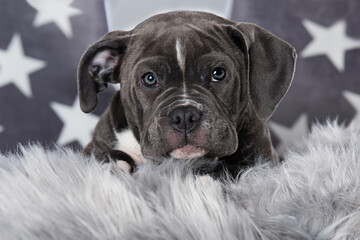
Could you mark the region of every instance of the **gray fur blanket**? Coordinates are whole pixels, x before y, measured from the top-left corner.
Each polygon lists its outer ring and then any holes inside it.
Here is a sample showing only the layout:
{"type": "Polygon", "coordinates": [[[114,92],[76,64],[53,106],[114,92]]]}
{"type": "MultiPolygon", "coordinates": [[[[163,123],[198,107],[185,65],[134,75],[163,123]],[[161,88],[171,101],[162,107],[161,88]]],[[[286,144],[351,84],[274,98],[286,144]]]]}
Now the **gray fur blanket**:
{"type": "Polygon", "coordinates": [[[159,165],[144,163],[133,176],[118,170],[113,165],[112,173],[93,159],[87,159],[81,154],[68,149],[45,150],[38,146],[30,146],[22,149],[18,155],[0,155],[0,238],[9,240],[14,239],[248,239],[360,239],[360,129],[354,123],[347,127],[333,124],[313,126],[311,135],[300,145],[300,150],[289,152],[284,161],[279,167],[261,163],[247,170],[235,181],[218,181],[206,176],[197,176],[188,171],[189,165],[195,163],[169,160],[159,165]]]}

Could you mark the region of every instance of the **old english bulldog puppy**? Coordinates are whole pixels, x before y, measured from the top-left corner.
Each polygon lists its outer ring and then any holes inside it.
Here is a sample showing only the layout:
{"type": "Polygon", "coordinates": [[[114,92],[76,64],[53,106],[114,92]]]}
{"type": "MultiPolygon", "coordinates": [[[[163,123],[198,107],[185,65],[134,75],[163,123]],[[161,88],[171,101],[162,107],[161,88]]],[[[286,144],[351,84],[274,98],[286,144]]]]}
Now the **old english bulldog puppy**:
{"type": "Polygon", "coordinates": [[[227,169],[234,175],[241,169],[252,164],[259,155],[276,163],[278,159],[273,149],[266,122],[272,114],[292,82],[296,57],[295,49],[267,31],[253,24],[245,23],[236,23],[212,14],[201,12],[180,11],[156,15],[144,21],[130,31],[114,31],[107,34],[88,48],[82,57],[78,70],[78,85],[81,110],[87,113],[92,111],[97,105],[97,94],[106,89],[109,83],[120,83],[121,89],[115,95],[96,127],[93,138],[84,150],[85,154],[93,154],[101,161],[111,158],[129,163],[133,170],[141,161],[169,156],[179,159],[201,158],[222,163],[220,169],[227,169]]]}

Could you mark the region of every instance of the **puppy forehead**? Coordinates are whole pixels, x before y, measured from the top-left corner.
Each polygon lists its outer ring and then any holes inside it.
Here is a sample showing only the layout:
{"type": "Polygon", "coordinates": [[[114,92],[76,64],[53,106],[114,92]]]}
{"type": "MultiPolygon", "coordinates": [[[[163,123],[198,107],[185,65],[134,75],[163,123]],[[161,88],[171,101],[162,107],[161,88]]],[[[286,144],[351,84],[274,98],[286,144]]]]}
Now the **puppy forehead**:
{"type": "Polygon", "coordinates": [[[167,56],[171,55],[176,57],[177,53],[181,52],[183,56],[190,54],[194,56],[202,52],[210,49],[222,44],[225,39],[223,30],[212,25],[211,24],[205,25],[201,28],[193,24],[175,25],[168,24],[160,28],[156,25],[152,25],[147,28],[138,29],[134,35],[134,40],[132,46],[136,47],[130,51],[133,55],[135,49],[137,53],[141,52],[142,56],[149,56],[160,55],[167,56]]]}

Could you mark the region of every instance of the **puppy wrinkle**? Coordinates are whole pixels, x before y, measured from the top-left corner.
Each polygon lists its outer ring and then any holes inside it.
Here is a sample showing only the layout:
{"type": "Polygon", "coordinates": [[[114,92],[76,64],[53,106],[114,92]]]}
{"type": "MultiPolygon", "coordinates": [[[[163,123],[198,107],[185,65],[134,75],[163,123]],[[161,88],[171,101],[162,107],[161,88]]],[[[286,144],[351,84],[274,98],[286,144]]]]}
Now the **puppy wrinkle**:
{"type": "Polygon", "coordinates": [[[132,131],[130,129],[126,129],[120,132],[118,132],[114,129],[113,131],[117,141],[117,144],[115,144],[115,149],[118,150],[122,151],[126,153],[133,159],[136,164],[137,165],[146,161],[145,157],[142,155],[141,148],[139,143],[134,136],[132,131]]]}
{"type": "Polygon", "coordinates": [[[155,109],[154,112],[157,112],[159,108],[163,108],[165,103],[166,104],[167,104],[166,101],[163,100],[167,98],[170,96],[170,97],[173,96],[173,92],[175,92],[179,89],[175,87],[171,87],[167,89],[161,94],[162,98],[162,101],[158,104],[157,104],[155,109]]]}
{"type": "Polygon", "coordinates": [[[168,106],[167,112],[168,116],[170,112],[174,109],[178,107],[192,106],[193,107],[200,111],[203,111],[203,107],[204,108],[202,104],[194,100],[186,98],[187,99],[180,99],[173,102],[168,106]]]}

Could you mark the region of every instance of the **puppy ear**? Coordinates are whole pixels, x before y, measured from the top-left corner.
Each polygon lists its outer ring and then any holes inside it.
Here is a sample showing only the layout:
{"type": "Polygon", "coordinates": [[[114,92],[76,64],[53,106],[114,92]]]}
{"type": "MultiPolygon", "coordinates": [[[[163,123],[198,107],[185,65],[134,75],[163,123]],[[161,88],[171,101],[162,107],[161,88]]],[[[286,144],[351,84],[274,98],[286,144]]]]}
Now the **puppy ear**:
{"type": "Polygon", "coordinates": [[[78,68],[78,87],[81,111],[88,113],[96,107],[98,100],[97,93],[105,90],[108,83],[119,83],[119,76],[121,60],[121,56],[124,54],[128,42],[131,36],[129,32],[121,31],[116,31],[108,33],[97,42],[91,45],[85,52],[81,58],[78,68]]]}
{"type": "Polygon", "coordinates": [[[291,45],[275,36],[257,25],[245,23],[240,23],[231,29],[231,36],[245,54],[247,63],[248,72],[250,101],[254,108],[258,117],[263,120],[268,120],[287,91],[290,86],[294,75],[296,59],[296,54],[295,50],[291,45]]]}

